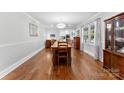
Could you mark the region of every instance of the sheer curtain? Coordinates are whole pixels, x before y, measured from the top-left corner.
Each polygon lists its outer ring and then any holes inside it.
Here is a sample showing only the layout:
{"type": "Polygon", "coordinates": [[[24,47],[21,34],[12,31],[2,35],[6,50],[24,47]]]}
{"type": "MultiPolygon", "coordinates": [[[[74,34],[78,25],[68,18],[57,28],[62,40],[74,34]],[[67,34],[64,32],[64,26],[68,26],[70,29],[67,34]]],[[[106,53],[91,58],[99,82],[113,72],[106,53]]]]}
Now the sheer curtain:
{"type": "Polygon", "coordinates": [[[102,52],[102,44],[101,39],[102,41],[101,30],[101,19],[99,18],[97,19],[96,20],[96,38],[95,42],[96,40],[95,47],[95,57],[97,60],[101,60],[102,52]]]}

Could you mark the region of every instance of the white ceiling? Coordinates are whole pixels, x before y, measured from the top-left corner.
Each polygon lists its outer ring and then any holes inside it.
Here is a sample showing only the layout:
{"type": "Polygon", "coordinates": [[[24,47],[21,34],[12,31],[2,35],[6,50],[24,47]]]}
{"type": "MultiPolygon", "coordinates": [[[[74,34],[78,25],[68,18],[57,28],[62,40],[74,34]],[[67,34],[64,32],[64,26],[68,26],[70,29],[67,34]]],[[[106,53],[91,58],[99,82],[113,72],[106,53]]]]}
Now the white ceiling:
{"type": "Polygon", "coordinates": [[[62,22],[66,24],[71,27],[71,26],[75,26],[86,20],[97,13],[98,12],[28,12],[29,14],[38,20],[43,24],[50,27],[50,26],[54,26],[58,23],[62,22]]]}

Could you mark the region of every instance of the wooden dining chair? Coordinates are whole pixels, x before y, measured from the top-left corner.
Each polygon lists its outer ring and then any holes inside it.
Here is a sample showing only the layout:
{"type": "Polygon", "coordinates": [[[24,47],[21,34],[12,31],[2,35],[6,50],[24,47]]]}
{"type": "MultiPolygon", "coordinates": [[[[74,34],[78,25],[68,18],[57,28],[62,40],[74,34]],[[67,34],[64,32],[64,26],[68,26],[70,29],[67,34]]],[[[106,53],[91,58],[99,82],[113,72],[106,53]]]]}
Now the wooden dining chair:
{"type": "Polygon", "coordinates": [[[68,65],[68,42],[62,41],[58,41],[58,66],[59,66],[61,61],[65,59],[66,59],[67,63],[67,67],[68,65]]]}

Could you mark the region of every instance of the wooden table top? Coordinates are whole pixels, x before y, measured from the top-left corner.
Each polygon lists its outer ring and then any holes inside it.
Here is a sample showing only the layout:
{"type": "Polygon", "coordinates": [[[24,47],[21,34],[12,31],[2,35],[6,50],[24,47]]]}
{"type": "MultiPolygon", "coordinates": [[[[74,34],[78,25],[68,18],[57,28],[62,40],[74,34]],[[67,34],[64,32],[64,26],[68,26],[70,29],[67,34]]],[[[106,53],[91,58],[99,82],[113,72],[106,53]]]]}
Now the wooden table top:
{"type": "MultiPolygon", "coordinates": [[[[57,41],[50,47],[53,48],[58,48],[58,42],[57,41]]],[[[69,44],[68,43],[68,48],[71,48],[73,46],[69,44]]]]}

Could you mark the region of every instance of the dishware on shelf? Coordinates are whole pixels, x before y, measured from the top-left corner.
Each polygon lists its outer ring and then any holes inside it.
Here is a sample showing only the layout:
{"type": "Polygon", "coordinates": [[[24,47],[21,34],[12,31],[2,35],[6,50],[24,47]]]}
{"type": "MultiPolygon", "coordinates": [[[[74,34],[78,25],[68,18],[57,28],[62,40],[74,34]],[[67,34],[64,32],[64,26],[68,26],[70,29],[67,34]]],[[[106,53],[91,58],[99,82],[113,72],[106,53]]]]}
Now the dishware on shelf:
{"type": "Polygon", "coordinates": [[[124,42],[124,38],[121,38],[119,37],[115,39],[116,41],[120,42],[124,42]]]}
{"type": "Polygon", "coordinates": [[[124,47],[118,50],[117,51],[117,52],[124,53],[124,47]]]}

